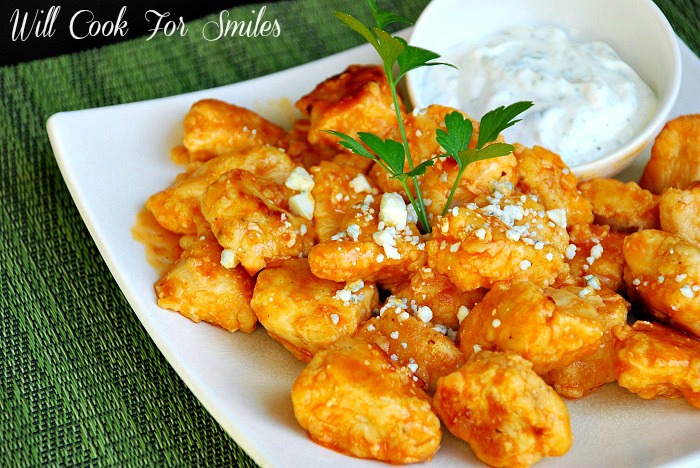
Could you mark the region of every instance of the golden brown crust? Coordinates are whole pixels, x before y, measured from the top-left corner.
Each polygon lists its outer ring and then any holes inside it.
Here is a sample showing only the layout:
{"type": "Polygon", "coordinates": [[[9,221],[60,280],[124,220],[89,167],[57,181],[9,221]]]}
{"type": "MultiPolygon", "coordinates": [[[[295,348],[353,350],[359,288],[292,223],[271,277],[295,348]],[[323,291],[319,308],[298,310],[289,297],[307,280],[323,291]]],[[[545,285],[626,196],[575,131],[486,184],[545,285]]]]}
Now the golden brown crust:
{"type": "Polygon", "coordinates": [[[272,145],[278,145],[285,133],[284,129],[268,121],[253,111],[214,99],[207,99],[195,102],[185,117],[184,124],[184,146],[188,150],[191,160],[203,161],[227,152],[244,150],[255,146],[272,145]]]}
{"type": "Polygon", "coordinates": [[[525,281],[511,283],[505,282],[497,283],[461,322],[459,332],[459,347],[467,358],[480,350],[513,351],[532,362],[534,371],[540,374],[568,365],[591,354],[600,346],[604,333],[613,327],[624,323],[627,313],[627,302],[611,291],[570,286],[559,289],[551,288],[542,289],[533,283],[525,281]]]}
{"type": "Polygon", "coordinates": [[[564,261],[564,251],[569,242],[565,228],[556,225],[548,219],[544,208],[529,196],[504,196],[494,200],[492,204],[480,207],[470,204],[465,207],[455,207],[438,220],[427,243],[429,265],[437,271],[449,277],[452,282],[463,291],[471,291],[482,287],[489,288],[499,281],[525,279],[532,281],[542,286],[553,284],[557,278],[568,274],[568,266],[564,261]]]}
{"type": "Polygon", "coordinates": [[[632,330],[625,338],[622,346],[616,356],[615,371],[619,385],[645,399],[653,399],[659,396],[673,398],[684,397],[694,407],[700,409],[700,341],[662,325],[639,321],[632,325],[632,330]]]}
{"type": "Polygon", "coordinates": [[[473,356],[463,367],[438,381],[434,402],[437,413],[451,432],[468,443],[479,459],[492,466],[524,467],[532,465],[545,456],[561,456],[568,451],[573,441],[568,410],[559,396],[532,371],[530,362],[512,353],[499,353],[483,351],[473,356]]]}
{"type": "Polygon", "coordinates": [[[517,160],[518,183],[526,193],[531,193],[537,196],[540,203],[548,210],[560,208],[566,210],[567,224],[572,225],[582,223],[593,223],[592,205],[587,199],[583,197],[577,187],[578,181],[576,177],[565,164],[559,155],[539,146],[531,148],[516,144],[514,154],[517,160]]]}
{"type": "Polygon", "coordinates": [[[660,226],[662,230],[684,237],[690,241],[700,244],[700,180],[688,186],[685,190],[669,188],[659,197],[659,210],[660,226]]]}
{"type": "Polygon", "coordinates": [[[208,160],[191,171],[179,175],[170,187],[149,197],[146,204],[147,208],[161,225],[172,232],[191,234],[197,233],[194,220],[200,211],[200,200],[206,188],[218,179],[221,175],[230,170],[237,169],[244,169],[257,176],[265,178],[282,185],[294,167],[291,160],[283,151],[271,146],[260,146],[241,151],[229,152],[208,160]]]}
{"type": "Polygon", "coordinates": [[[693,181],[700,180],[700,114],[691,114],[677,117],[666,124],[656,139],[651,151],[651,157],[645,168],[640,181],[642,187],[656,194],[661,194],[666,188],[684,188],[693,181]]]}
{"type": "Polygon", "coordinates": [[[318,84],[312,92],[304,96],[296,103],[296,107],[309,119],[308,141],[315,146],[330,146],[337,143],[338,138],[320,130],[335,130],[356,137],[358,132],[370,132],[384,138],[394,135],[397,129],[396,115],[393,106],[391,91],[382,68],[378,66],[351,65],[345,71],[318,84]]]}
{"type": "Polygon", "coordinates": [[[228,270],[220,264],[222,248],[210,234],[193,240],[184,250],[180,258],[154,285],[159,307],[175,310],[195,322],[204,321],[220,327],[232,332],[240,329],[245,332],[252,332],[256,327],[257,320],[249,304],[253,294],[254,279],[240,267],[228,270]]]}
{"type": "Polygon", "coordinates": [[[439,447],[441,438],[441,429],[439,420],[432,410],[429,397],[402,374],[396,371],[384,353],[374,345],[362,340],[344,338],[329,349],[318,353],[297,378],[292,388],[292,402],[296,419],[314,441],[328,448],[359,458],[372,458],[396,464],[413,463],[431,459],[439,447]]]}
{"type": "Polygon", "coordinates": [[[630,297],[640,299],[655,318],[694,335],[700,338],[700,247],[682,237],[656,230],[646,230],[625,237],[623,252],[626,262],[624,277],[630,297]]]}
{"type": "Polygon", "coordinates": [[[353,286],[320,279],[311,274],[307,260],[302,258],[277,261],[270,264],[258,275],[250,305],[269,335],[282,344],[299,360],[308,361],[319,351],[327,348],[342,336],[352,335],[360,324],[370,318],[372,310],[378,305],[378,290],[373,284],[361,282],[353,286]],[[346,300],[342,294],[343,288],[348,290],[346,300]]]}
{"type": "Polygon", "coordinates": [[[242,264],[246,270],[252,275],[264,268],[271,260],[297,257],[307,255],[313,244],[315,235],[312,222],[292,214],[287,210],[290,191],[285,187],[255,176],[248,171],[236,169],[225,173],[207,188],[201,199],[201,209],[219,243],[230,252],[232,265],[242,264]]]}
{"type": "Polygon", "coordinates": [[[579,183],[579,189],[584,197],[592,203],[596,224],[608,225],[613,229],[620,232],[631,232],[646,229],[652,229],[658,227],[658,197],[649,191],[642,188],[634,182],[625,183],[615,179],[595,179],[579,183]]]}
{"type": "Polygon", "coordinates": [[[434,392],[438,378],[455,370],[465,362],[464,356],[451,339],[435,329],[433,324],[429,319],[425,321],[426,306],[419,306],[414,302],[391,295],[380,311],[380,315],[368,321],[360,327],[356,336],[378,345],[390,358],[395,366],[403,366],[416,383],[429,392],[434,392]]]}

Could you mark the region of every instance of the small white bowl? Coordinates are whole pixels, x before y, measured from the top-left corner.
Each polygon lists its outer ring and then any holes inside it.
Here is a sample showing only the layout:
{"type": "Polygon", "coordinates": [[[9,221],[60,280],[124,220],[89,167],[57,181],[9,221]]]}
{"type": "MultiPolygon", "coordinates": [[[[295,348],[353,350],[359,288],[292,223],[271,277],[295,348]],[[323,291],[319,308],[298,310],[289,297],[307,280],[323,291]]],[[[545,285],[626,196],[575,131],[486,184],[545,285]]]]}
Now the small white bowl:
{"type": "MultiPolygon", "coordinates": [[[[630,65],[655,93],[658,99],[657,111],[642,129],[619,147],[591,162],[572,166],[572,170],[581,180],[596,177],[611,177],[629,166],[653,141],[667,120],[678,94],[681,78],[681,60],[676,36],[664,15],[651,0],[579,0],[575,1],[533,0],[433,0],[425,9],[416,23],[409,43],[442,54],[453,46],[461,43],[469,45],[517,25],[532,26],[556,26],[566,31],[572,39],[578,42],[602,41],[611,45],[622,59],[630,65]]],[[[423,101],[417,77],[424,69],[409,73],[407,81],[409,96],[415,107],[425,107],[433,103],[423,101]]]]}

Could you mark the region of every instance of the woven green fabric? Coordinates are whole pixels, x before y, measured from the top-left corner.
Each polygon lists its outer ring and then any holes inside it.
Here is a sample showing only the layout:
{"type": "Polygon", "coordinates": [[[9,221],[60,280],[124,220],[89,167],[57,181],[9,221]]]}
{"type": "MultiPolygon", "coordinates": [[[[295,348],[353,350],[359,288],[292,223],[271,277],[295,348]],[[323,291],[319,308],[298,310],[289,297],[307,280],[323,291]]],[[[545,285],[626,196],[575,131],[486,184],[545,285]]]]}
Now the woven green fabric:
{"type": "MultiPolygon", "coordinates": [[[[161,97],[244,80],[314,60],[360,43],[360,38],[346,28],[339,27],[329,14],[334,9],[348,10],[367,20],[367,10],[361,1],[305,0],[268,5],[268,14],[281,20],[283,37],[205,41],[196,33],[209,18],[191,23],[189,36],[154,39],[148,42],[142,38],[99,49],[0,69],[0,335],[0,361],[2,365],[0,427],[0,466],[93,465],[221,466],[228,465],[255,466],[203,409],[161,355],[136,318],[99,255],[62,180],[45,132],[45,121],[52,113],[161,97]]],[[[694,0],[658,0],[684,40],[699,53],[699,10],[694,0]]],[[[428,0],[404,0],[391,7],[408,18],[416,18],[428,0]]],[[[232,17],[243,17],[247,7],[231,10],[232,17]]]]}

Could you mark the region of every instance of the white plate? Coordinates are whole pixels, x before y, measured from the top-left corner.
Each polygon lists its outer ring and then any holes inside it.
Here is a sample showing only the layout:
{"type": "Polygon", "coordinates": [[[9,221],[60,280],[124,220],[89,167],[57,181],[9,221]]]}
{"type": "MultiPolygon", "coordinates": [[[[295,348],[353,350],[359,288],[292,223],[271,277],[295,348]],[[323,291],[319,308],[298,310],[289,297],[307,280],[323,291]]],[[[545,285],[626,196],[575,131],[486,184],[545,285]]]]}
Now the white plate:
{"type": "MultiPolygon", "coordinates": [[[[377,60],[369,47],[362,47],[255,80],[208,90],[144,102],[55,114],[48,120],[48,133],[62,174],[82,216],[110,270],[148,333],[187,385],[219,423],[256,462],[263,466],[290,467],[332,466],[336,468],[386,465],[344,456],[312,443],[294,420],[289,389],[303,366],[261,329],[252,334],[230,334],[212,326],[193,323],[175,313],[157,308],[152,285],[158,276],[145,260],[143,247],[132,239],[130,232],[136,217],[148,196],[170,184],[180,168],[169,161],[169,149],[182,141],[182,118],[194,101],[211,96],[256,110],[277,123],[288,125],[293,115],[292,103],[328,76],[340,72],[350,63],[367,63],[377,60]]],[[[645,401],[612,384],[582,400],[569,403],[575,440],[572,450],[563,458],[546,459],[538,466],[642,466],[666,464],[700,466],[700,413],[682,400],[645,401]]],[[[681,43],[685,74],[681,93],[673,115],[700,111],[700,61],[681,43]]],[[[445,432],[441,448],[430,466],[480,465],[465,444],[445,432]]],[[[641,165],[629,169],[627,177],[639,176],[641,165]]]]}

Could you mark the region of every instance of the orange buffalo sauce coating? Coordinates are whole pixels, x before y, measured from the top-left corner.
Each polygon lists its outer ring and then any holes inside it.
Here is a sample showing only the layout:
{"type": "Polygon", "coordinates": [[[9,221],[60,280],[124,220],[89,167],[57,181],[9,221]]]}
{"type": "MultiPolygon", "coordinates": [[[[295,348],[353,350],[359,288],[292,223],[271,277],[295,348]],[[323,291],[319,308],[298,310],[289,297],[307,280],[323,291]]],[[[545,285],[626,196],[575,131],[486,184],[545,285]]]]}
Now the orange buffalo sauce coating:
{"type": "Polygon", "coordinates": [[[153,215],[145,208],[145,207],[137,213],[136,221],[131,231],[132,238],[144,246],[146,259],[149,264],[157,273],[162,274],[180,257],[182,250],[179,244],[180,239],[180,235],[167,230],[160,226],[153,215]]]}

